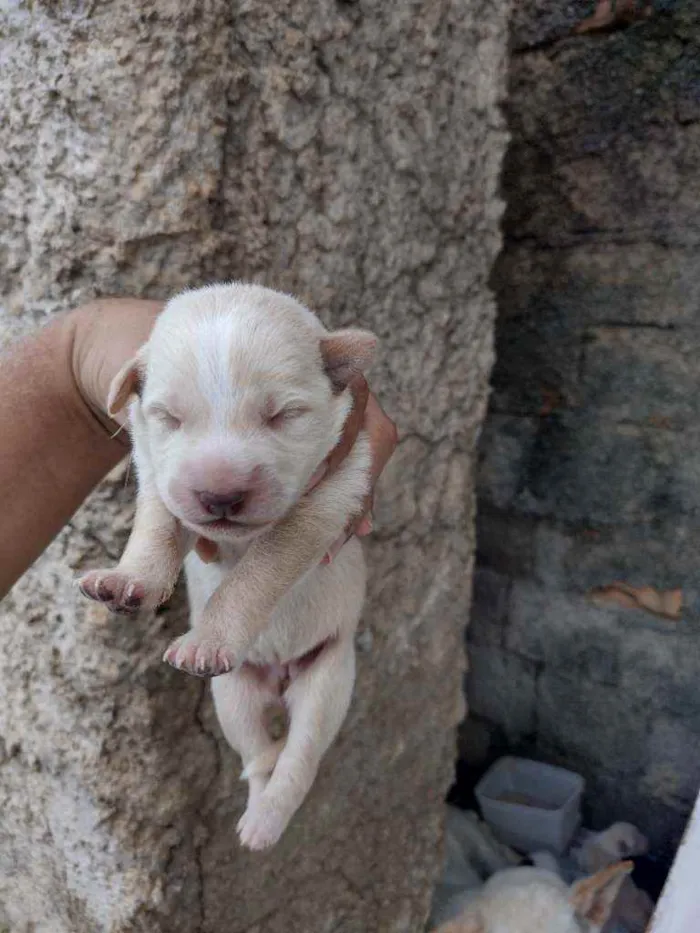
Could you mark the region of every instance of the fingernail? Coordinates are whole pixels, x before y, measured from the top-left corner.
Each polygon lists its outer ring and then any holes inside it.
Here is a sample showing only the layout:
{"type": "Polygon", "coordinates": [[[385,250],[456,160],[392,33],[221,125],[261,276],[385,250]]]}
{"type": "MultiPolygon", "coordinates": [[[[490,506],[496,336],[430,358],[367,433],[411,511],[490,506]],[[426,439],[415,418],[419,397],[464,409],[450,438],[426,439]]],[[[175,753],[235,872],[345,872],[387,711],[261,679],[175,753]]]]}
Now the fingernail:
{"type": "Polygon", "coordinates": [[[355,532],[358,537],[368,536],[373,531],[373,521],[371,516],[364,516],[360,521],[355,532]]]}

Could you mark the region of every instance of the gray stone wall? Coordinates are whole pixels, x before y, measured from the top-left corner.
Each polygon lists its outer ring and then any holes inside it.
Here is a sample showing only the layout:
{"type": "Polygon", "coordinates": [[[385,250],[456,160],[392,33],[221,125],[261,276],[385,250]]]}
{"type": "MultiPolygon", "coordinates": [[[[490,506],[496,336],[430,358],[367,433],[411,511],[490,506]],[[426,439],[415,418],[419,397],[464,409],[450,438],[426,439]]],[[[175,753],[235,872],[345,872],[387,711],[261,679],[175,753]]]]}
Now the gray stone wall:
{"type": "Polygon", "coordinates": [[[499,105],[505,91],[506,0],[402,0],[390,4],[292,0],[246,2],[15,0],[0,4],[0,297],[4,338],[33,327],[44,316],[98,294],[168,295],[184,287],[230,278],[253,279],[296,292],[332,323],[361,322],[377,331],[383,351],[372,382],[404,435],[380,496],[376,534],[368,546],[371,577],[353,709],[306,805],[273,853],[253,856],[240,852],[234,830],[245,799],[236,756],[222,743],[204,685],[161,664],[163,648],[186,624],[182,597],[163,613],[126,622],[82,601],[71,584],[74,571],[116,560],[128,531],[132,493],[117,474],[87,504],[0,608],[0,920],[15,933],[393,933],[421,931],[440,854],[442,797],[452,777],[473,552],[473,483],[476,436],[485,410],[495,308],[487,280],[500,245],[499,175],[506,136],[499,105]]]}
{"type": "Polygon", "coordinates": [[[700,8],[695,0],[655,3],[653,17],[618,32],[572,36],[571,31],[595,6],[584,1],[567,3],[522,2],[517,6],[512,30],[508,121],[513,136],[504,169],[505,245],[493,278],[498,297],[497,354],[490,411],[481,442],[477,567],[470,637],[472,721],[463,729],[462,754],[477,768],[508,748],[569,765],[588,780],[588,817],[597,827],[617,818],[634,820],[662,850],[673,848],[700,783],[700,422],[700,8]],[[590,591],[615,581],[683,591],[683,617],[671,622],[640,611],[594,606],[590,591]]]}

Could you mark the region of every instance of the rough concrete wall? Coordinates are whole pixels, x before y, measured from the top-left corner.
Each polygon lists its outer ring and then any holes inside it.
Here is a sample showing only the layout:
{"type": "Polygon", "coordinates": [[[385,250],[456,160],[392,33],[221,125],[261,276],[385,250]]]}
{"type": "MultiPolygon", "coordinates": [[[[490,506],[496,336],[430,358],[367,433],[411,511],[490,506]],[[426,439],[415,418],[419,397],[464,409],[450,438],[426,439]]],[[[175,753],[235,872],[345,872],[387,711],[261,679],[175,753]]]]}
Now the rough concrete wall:
{"type": "Polygon", "coordinates": [[[513,137],[505,165],[505,249],[495,273],[499,310],[494,390],[481,450],[477,573],[472,624],[470,696],[475,717],[464,732],[464,754],[482,764],[508,746],[580,769],[589,782],[589,816],[597,826],[626,817],[644,828],[660,849],[673,847],[700,784],[700,608],[697,579],[700,496],[700,435],[698,431],[698,353],[700,349],[700,10],[696,1],[655,3],[655,16],[621,32],[571,37],[571,28],[592,11],[593,3],[520,3],[513,27],[508,116],[513,137]],[[642,612],[597,608],[587,598],[592,588],[618,581],[684,591],[682,620],[664,621],[642,612]]]}
{"type": "Polygon", "coordinates": [[[81,601],[70,584],[75,570],[117,559],[129,526],[132,493],[117,474],[96,494],[3,605],[0,620],[0,727],[3,755],[0,771],[0,917],[14,933],[93,933],[122,931],[228,933],[419,931],[439,858],[441,800],[452,774],[464,624],[471,578],[473,454],[492,356],[493,305],[487,281],[499,244],[498,175],[506,137],[497,105],[505,85],[506,3],[492,0],[401,0],[392,4],[313,2],[40,2],[2,4],[0,95],[8,118],[0,123],[0,259],[6,336],[28,328],[44,315],[99,293],[165,296],[182,287],[238,276],[296,291],[335,324],[357,320],[377,330],[384,350],[373,381],[404,435],[379,503],[378,532],[368,547],[372,575],[353,711],[302,813],[272,855],[251,857],[239,852],[234,829],[244,801],[236,757],[220,740],[206,688],[159,663],[163,647],[186,625],[181,597],[166,612],[125,622],[81,601]]]}

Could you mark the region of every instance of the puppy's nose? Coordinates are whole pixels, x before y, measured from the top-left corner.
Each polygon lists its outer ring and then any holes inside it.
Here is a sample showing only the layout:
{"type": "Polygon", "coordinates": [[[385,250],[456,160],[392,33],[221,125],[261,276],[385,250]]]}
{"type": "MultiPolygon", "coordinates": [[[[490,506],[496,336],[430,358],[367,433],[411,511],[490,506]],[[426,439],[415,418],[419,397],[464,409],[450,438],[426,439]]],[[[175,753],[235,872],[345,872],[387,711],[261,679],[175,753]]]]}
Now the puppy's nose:
{"type": "Polygon", "coordinates": [[[215,493],[204,490],[196,493],[197,497],[202,505],[208,513],[216,518],[231,518],[237,514],[242,510],[246,496],[246,490],[241,490],[229,491],[225,493],[215,493]]]}

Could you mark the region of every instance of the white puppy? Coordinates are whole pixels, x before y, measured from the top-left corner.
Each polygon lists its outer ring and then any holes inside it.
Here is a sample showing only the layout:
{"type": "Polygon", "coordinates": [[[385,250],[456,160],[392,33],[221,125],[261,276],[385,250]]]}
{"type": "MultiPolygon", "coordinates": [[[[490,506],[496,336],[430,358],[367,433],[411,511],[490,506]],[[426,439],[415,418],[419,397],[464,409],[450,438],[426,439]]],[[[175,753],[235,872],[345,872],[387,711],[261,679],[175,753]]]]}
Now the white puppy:
{"type": "Polygon", "coordinates": [[[631,861],[614,865],[567,888],[563,881],[549,871],[529,867],[506,869],[495,874],[485,885],[481,892],[472,900],[459,918],[439,927],[436,933],[600,933],[610,914],[622,883],[633,867],[631,861]]]}
{"type": "MultiPolygon", "coordinates": [[[[583,871],[591,872],[598,871],[622,859],[646,854],[649,850],[649,841],[633,824],[618,821],[602,832],[588,834],[584,839],[580,848],[573,850],[572,855],[574,860],[583,871]]],[[[631,933],[641,933],[645,930],[654,911],[654,903],[646,891],[636,886],[631,878],[626,878],[621,888],[611,920],[611,925],[618,920],[631,933]]]]}
{"type": "Polygon", "coordinates": [[[596,871],[624,858],[646,854],[649,850],[649,843],[647,839],[632,823],[619,822],[612,825],[602,832],[587,834],[580,847],[572,851],[572,856],[582,870],[591,872],[596,871]]]}
{"type": "Polygon", "coordinates": [[[108,406],[112,414],[131,401],[129,413],[138,483],[136,516],[131,536],[117,569],[91,571],[78,582],[84,594],[121,613],[158,605],[171,593],[184,560],[191,608],[191,630],[168,649],[164,658],[178,669],[215,678],[211,687],[220,724],[229,743],[240,753],[249,787],[248,806],[238,826],[242,844],[256,850],[275,844],[310,789],[322,757],[337,734],[348,709],[355,676],[354,636],[364,598],[365,568],[360,544],[353,538],[329,566],[319,562],[353,516],[359,515],[369,487],[370,446],[363,432],[338,471],[304,495],[321,464],[337,442],[352,405],[348,381],[371,363],[377,339],[361,330],[327,332],[316,317],[294,299],[262,287],[236,284],[214,286],[182,294],[167,303],[147,344],[113,381],[108,406]],[[218,544],[219,560],[205,563],[191,547],[200,536],[218,544]]]}

